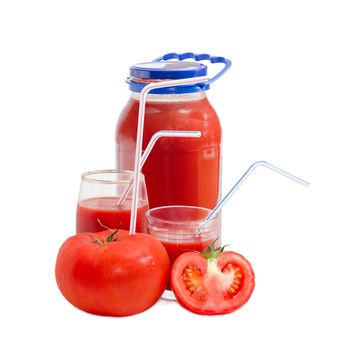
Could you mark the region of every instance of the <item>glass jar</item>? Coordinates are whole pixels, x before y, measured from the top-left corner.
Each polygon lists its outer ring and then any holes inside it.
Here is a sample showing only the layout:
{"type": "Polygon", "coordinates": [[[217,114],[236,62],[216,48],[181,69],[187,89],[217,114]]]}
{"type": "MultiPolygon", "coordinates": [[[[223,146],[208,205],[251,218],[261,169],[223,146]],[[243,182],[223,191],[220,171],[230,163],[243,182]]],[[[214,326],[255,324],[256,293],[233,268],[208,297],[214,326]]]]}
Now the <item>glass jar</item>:
{"type": "MultiPolygon", "coordinates": [[[[162,138],[157,141],[142,170],[146,180],[150,208],[169,205],[184,205],[214,208],[220,196],[221,182],[221,125],[216,112],[207,99],[206,92],[210,84],[197,84],[155,89],[147,95],[143,136],[143,151],[154,133],[162,130],[175,130],[200,131],[203,135],[199,138],[162,138]]],[[[197,62],[173,61],[159,62],[173,58],[182,60],[186,58],[205,59],[203,54],[198,56],[189,53],[184,55],[170,54],[166,55],[156,61],[134,65],[130,69],[129,87],[132,93],[118,120],[116,132],[116,146],[117,168],[122,169],[133,170],[136,139],[140,92],[146,84],[164,79],[180,79],[207,75],[207,66],[197,62]]]]}

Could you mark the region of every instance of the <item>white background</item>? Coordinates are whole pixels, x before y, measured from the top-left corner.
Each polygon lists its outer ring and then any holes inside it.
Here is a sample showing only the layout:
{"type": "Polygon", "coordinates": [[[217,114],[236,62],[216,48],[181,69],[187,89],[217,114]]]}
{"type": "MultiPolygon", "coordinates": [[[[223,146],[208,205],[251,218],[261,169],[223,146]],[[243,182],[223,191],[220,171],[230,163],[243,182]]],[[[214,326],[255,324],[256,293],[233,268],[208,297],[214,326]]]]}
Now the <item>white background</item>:
{"type": "Polygon", "coordinates": [[[343,349],[344,302],[343,262],[343,148],[343,103],[344,68],[343,40],[344,24],[340,1],[267,1],[110,1],[22,1],[0,1],[0,68],[1,216],[0,289],[1,349],[89,349],[134,348],[169,349],[183,348],[207,349],[211,346],[229,349],[343,349]],[[227,205],[223,214],[223,240],[251,261],[256,273],[256,288],[251,299],[243,308],[232,314],[212,317],[194,315],[176,304],[160,301],[145,313],[125,318],[103,318],[83,313],[66,302],[56,287],[54,276],[54,265],[59,246],[74,230],[75,211],[80,174],[85,171],[115,166],[114,132],[117,118],[129,95],[125,80],[130,64],[150,60],[171,51],[181,52],[190,51],[222,55],[231,59],[234,66],[209,90],[209,97],[221,118],[224,140],[223,191],[228,190],[252,161],[266,160],[310,181],[312,186],[305,188],[264,169],[258,169],[227,205]]]}

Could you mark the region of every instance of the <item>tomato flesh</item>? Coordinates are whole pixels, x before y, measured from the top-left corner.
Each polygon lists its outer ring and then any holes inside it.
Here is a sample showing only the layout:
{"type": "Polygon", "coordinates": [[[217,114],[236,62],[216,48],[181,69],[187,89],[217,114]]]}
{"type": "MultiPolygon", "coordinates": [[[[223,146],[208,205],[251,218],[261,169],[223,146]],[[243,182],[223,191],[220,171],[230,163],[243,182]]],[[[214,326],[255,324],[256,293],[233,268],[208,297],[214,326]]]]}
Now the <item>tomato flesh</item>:
{"type": "Polygon", "coordinates": [[[173,266],[171,274],[171,285],[175,295],[180,304],[191,311],[201,314],[222,314],[231,312],[237,309],[247,302],[253,291],[255,284],[255,276],[251,264],[241,255],[237,253],[228,251],[222,253],[216,258],[206,258],[200,254],[194,253],[185,253],[178,258],[173,266]]]}

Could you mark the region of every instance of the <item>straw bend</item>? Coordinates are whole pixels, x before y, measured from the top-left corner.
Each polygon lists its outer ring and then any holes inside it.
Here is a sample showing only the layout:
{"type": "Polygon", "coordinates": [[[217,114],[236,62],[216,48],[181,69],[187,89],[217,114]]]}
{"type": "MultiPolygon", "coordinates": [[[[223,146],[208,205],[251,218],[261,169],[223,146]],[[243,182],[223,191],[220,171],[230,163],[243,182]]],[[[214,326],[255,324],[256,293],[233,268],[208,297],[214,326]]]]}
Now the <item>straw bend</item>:
{"type": "Polygon", "coordinates": [[[304,186],[309,186],[310,183],[280,168],[265,161],[257,161],[249,166],[249,167],[246,171],[237,182],[216,206],[207,217],[204,221],[199,227],[196,232],[200,233],[201,229],[205,227],[208,221],[221,210],[221,209],[228,201],[234,194],[243,183],[256,168],[263,166],[274,171],[279,174],[284,176],[304,186]]]}
{"type": "MultiPolygon", "coordinates": [[[[150,140],[141,158],[140,163],[140,172],[146,161],[154,146],[159,139],[163,137],[184,138],[200,138],[202,134],[200,131],[193,131],[173,130],[160,130],[153,135],[150,140]]],[[[133,179],[124,191],[122,195],[118,202],[118,205],[122,205],[125,199],[129,193],[132,188],[133,183],[133,179]]]]}

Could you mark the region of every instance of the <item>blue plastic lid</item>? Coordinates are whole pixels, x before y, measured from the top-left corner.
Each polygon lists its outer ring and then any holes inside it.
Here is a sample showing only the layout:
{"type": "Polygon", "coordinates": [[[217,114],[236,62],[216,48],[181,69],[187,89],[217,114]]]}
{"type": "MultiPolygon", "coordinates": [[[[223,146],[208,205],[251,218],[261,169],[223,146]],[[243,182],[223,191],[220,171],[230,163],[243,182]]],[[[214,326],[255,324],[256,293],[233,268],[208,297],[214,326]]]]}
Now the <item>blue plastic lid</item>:
{"type": "Polygon", "coordinates": [[[136,64],[130,67],[130,73],[131,77],[135,78],[144,79],[180,79],[203,76],[207,76],[207,67],[203,64],[196,62],[169,61],[168,61],[163,62],[148,62],[136,64]]]}
{"type": "MultiPolygon", "coordinates": [[[[207,76],[207,66],[197,62],[191,62],[171,61],[161,62],[155,61],[153,62],[147,62],[136,64],[130,67],[130,76],[128,80],[130,90],[134,92],[141,92],[146,83],[143,79],[152,80],[175,79],[180,79],[204,76],[207,76]]],[[[168,87],[156,89],[149,92],[149,94],[180,94],[198,92],[208,90],[210,85],[200,84],[191,84],[183,86],[168,87]]]]}
{"type": "Polygon", "coordinates": [[[136,64],[130,67],[130,75],[127,80],[130,90],[134,92],[141,92],[144,87],[153,80],[176,79],[183,79],[207,76],[207,66],[199,62],[206,60],[212,64],[221,63],[225,65],[217,74],[203,82],[193,84],[181,85],[169,87],[152,89],[148,94],[180,94],[198,92],[208,90],[211,84],[222,76],[231,66],[231,61],[221,56],[215,56],[204,53],[198,54],[191,52],[186,52],[179,54],[175,52],[171,52],[160,57],[151,62],[147,62],[136,64]],[[184,61],[190,59],[195,61],[184,61]]]}

